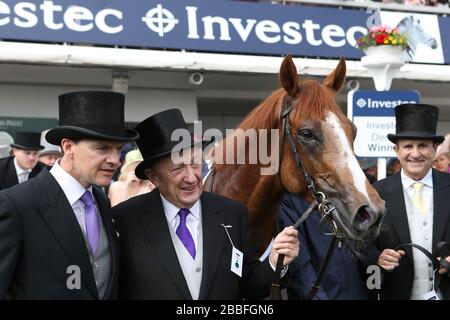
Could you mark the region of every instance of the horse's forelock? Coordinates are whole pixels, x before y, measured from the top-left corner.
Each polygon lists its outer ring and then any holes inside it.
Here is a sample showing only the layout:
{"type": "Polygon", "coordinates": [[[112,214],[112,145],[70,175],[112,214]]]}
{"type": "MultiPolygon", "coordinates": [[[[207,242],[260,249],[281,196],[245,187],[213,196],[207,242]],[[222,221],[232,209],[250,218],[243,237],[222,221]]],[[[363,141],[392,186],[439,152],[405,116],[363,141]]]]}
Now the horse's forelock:
{"type": "Polygon", "coordinates": [[[315,80],[307,79],[302,81],[301,80],[299,93],[296,98],[296,105],[291,119],[304,119],[308,118],[317,119],[324,119],[328,113],[330,111],[336,114],[342,113],[335,99],[335,92],[315,80]]]}

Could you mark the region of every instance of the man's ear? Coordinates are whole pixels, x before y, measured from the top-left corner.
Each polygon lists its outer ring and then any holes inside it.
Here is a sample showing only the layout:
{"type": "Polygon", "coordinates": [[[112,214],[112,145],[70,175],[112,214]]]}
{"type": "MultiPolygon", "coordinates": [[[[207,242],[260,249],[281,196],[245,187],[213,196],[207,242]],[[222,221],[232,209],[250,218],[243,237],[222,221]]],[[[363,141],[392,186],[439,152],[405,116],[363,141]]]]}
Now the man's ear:
{"type": "Polygon", "coordinates": [[[73,153],[72,153],[74,145],[76,144],[75,141],[74,141],[70,139],[62,139],[60,145],[61,150],[63,154],[64,155],[68,155],[69,157],[73,157],[73,153]]]}
{"type": "Polygon", "coordinates": [[[144,172],[149,181],[151,182],[157,187],[159,186],[158,179],[156,172],[151,168],[149,168],[144,171],[146,172],[144,172]]]}

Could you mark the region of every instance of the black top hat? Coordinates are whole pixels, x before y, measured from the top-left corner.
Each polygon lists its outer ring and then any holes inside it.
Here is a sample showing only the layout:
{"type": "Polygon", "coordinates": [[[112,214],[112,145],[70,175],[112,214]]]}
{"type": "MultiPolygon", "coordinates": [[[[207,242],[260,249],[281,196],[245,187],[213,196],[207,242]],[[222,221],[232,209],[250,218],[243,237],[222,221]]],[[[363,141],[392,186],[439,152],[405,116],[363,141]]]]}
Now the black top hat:
{"type": "Polygon", "coordinates": [[[177,129],[184,129],[189,132],[181,111],[178,109],[170,109],[158,113],[144,120],[135,128],[141,137],[136,141],[144,160],[136,167],[135,172],[137,177],[144,180],[146,179],[145,170],[150,166],[156,163],[160,160],[171,154],[175,147],[178,150],[194,146],[194,141],[191,134],[189,133],[190,138],[185,140],[184,136],[177,140],[172,142],[171,138],[173,131],[177,129]]]}
{"type": "Polygon", "coordinates": [[[388,134],[388,139],[394,143],[400,139],[429,139],[440,143],[444,140],[443,136],[436,135],[436,131],[439,112],[438,108],[434,106],[425,104],[402,104],[395,107],[396,126],[396,134],[388,134]]]}
{"type": "Polygon", "coordinates": [[[121,141],[132,141],[137,139],[139,135],[133,130],[129,130],[125,128],[124,119],[124,95],[117,92],[87,91],[85,92],[73,92],[64,94],[59,96],[59,126],[49,131],[46,135],[46,140],[52,144],[59,145],[63,138],[76,139],[95,139],[121,141]]]}
{"type": "Polygon", "coordinates": [[[44,146],[40,145],[40,135],[42,135],[38,132],[16,132],[14,142],[10,146],[18,149],[29,150],[40,150],[44,149],[44,146]]]}

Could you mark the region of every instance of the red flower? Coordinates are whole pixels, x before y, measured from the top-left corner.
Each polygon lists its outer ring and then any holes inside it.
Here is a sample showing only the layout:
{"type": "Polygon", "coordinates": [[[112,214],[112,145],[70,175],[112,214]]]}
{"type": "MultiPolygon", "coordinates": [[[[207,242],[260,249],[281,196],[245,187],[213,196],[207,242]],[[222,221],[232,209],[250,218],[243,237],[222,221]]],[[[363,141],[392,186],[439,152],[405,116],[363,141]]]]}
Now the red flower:
{"type": "Polygon", "coordinates": [[[377,34],[376,37],[376,43],[379,44],[384,44],[384,40],[389,36],[386,34],[377,34]]]}

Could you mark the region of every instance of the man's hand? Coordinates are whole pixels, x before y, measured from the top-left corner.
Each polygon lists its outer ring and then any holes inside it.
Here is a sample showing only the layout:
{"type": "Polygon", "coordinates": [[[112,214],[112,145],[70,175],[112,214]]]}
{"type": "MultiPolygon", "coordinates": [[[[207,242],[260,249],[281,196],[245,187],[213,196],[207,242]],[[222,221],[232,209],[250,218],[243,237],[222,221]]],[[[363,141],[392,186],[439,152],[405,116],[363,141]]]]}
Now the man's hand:
{"type": "Polygon", "coordinates": [[[276,266],[277,261],[279,253],[285,255],[283,266],[290,264],[299,254],[300,243],[298,239],[298,233],[296,229],[292,226],[284,228],[284,230],[277,235],[273,243],[271,252],[269,258],[273,266],[276,266]]]}
{"type": "Polygon", "coordinates": [[[378,260],[377,264],[387,271],[391,271],[397,267],[399,266],[399,261],[401,257],[405,255],[405,251],[401,250],[385,249],[381,254],[378,259],[378,260]]]}
{"type": "MultiPolygon", "coordinates": [[[[448,273],[446,272],[449,272],[450,270],[448,270],[445,268],[441,266],[440,267],[440,268],[438,272],[440,273],[438,274],[442,274],[441,275],[446,273],[450,277],[450,273],[448,273]]],[[[450,263],[450,256],[447,256],[445,260],[450,263]]],[[[440,260],[440,256],[438,259],[440,260]]]]}

